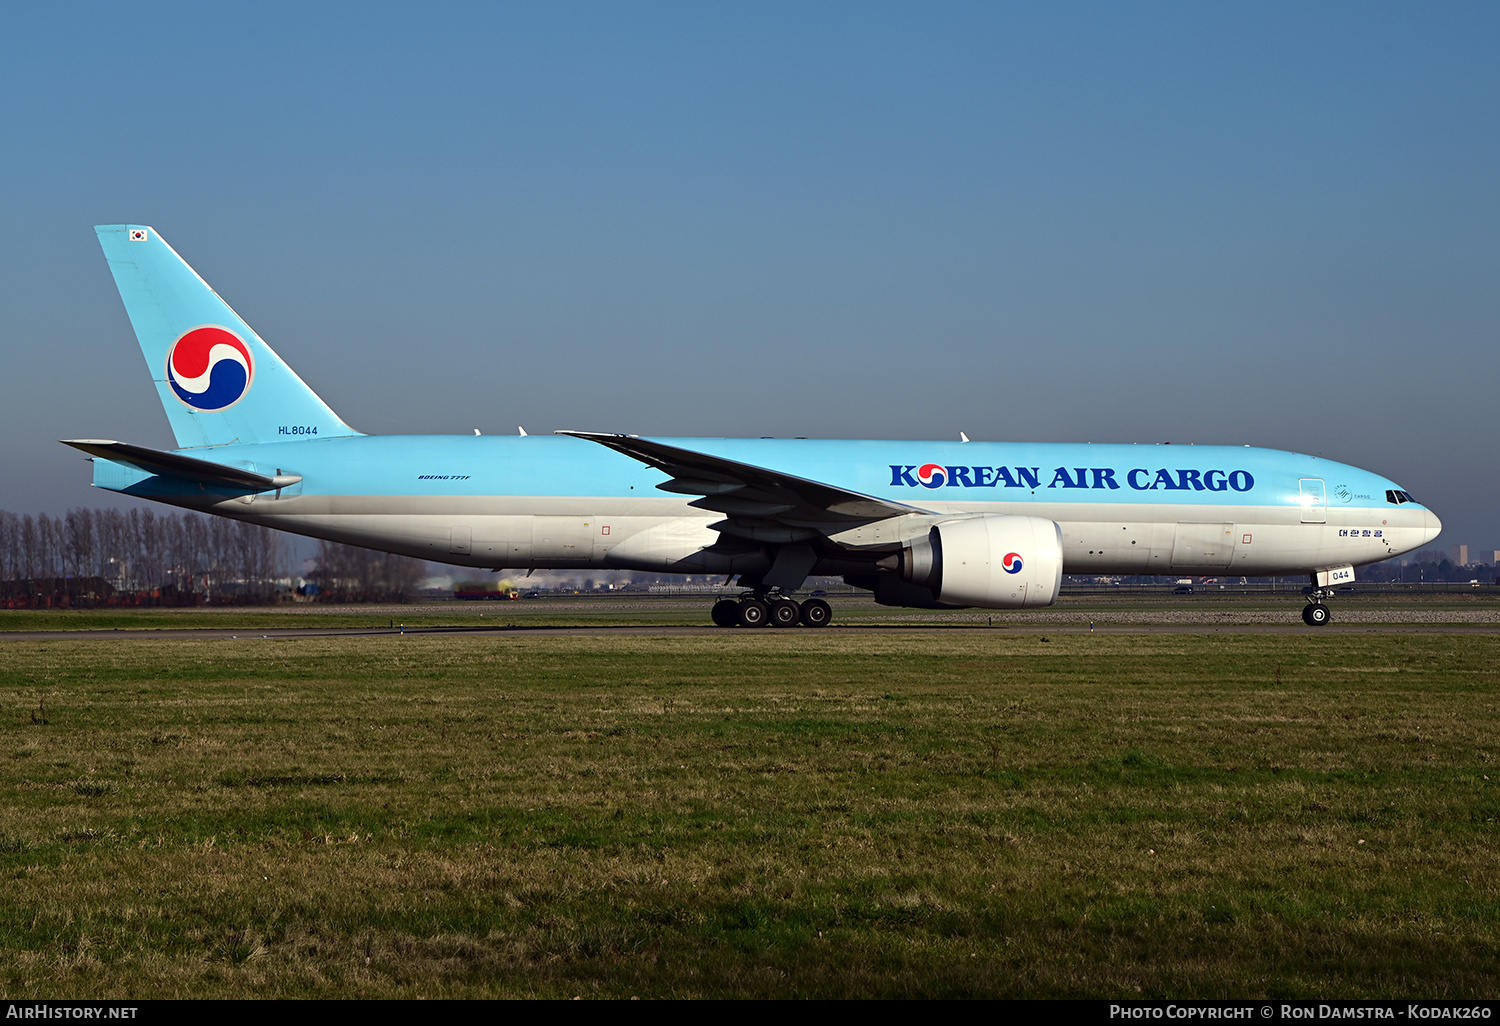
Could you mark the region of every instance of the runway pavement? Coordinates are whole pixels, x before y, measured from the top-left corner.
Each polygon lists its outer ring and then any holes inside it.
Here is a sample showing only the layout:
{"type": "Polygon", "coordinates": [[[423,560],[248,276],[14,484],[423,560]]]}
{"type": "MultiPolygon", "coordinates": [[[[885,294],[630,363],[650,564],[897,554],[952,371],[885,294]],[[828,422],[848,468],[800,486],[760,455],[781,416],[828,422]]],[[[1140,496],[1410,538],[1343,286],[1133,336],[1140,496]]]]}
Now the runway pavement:
{"type": "Polygon", "coordinates": [[[772,635],[974,633],[1061,635],[1094,633],[1115,635],[1300,634],[1315,636],[1352,633],[1486,635],[1500,634],[1500,622],[1372,622],[1334,623],[1316,629],[1297,623],[1238,622],[1217,616],[1213,622],[1075,623],[1042,622],[1022,623],[935,622],[908,624],[878,621],[838,623],[822,629],[765,627],[754,630],[680,625],[467,625],[390,628],[193,629],[0,631],[0,642],[117,642],[143,640],[246,641],[339,637],[468,636],[546,635],[550,636],[641,637],[717,636],[727,630],[740,634],[772,635]]]}

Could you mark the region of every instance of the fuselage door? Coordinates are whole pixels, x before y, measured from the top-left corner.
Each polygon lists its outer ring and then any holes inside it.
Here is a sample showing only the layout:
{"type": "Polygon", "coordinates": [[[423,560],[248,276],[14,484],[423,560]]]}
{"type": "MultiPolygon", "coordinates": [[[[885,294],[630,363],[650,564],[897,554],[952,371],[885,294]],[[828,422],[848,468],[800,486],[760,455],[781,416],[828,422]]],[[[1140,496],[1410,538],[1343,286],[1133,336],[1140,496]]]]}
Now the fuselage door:
{"type": "Polygon", "coordinates": [[[1327,502],[1325,480],[1316,478],[1304,478],[1299,480],[1301,513],[1301,523],[1326,523],[1327,502]]]}
{"type": "Polygon", "coordinates": [[[594,554],[595,535],[601,529],[595,516],[536,515],[532,519],[532,558],[539,565],[549,565],[549,560],[562,567],[587,566],[594,554]]]}
{"type": "Polygon", "coordinates": [[[1234,548],[1234,525],[1230,523],[1177,523],[1171,559],[1171,569],[1175,571],[1221,571],[1229,568],[1234,548]]]}

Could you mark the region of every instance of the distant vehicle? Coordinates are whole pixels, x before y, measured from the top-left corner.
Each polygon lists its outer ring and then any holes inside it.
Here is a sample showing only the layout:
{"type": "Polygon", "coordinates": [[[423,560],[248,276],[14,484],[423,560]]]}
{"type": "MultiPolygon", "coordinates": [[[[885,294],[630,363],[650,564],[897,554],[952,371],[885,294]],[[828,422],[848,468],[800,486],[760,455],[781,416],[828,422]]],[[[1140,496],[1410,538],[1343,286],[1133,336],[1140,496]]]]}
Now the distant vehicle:
{"type": "Polygon", "coordinates": [[[1194,587],[1191,585],[1179,585],[1174,588],[1174,594],[1190,595],[1194,593],[1194,587]]]}
{"type": "MultiPolygon", "coordinates": [[[[1310,626],[1328,622],[1331,589],[1354,580],[1354,568],[1422,547],[1441,531],[1437,517],[1390,481],[1364,470],[1315,457],[1252,447],[782,439],[650,438],[618,433],[562,431],[553,436],[367,436],[346,424],[149,226],[108,224],[95,229],[177,442],[172,452],[100,438],[66,442],[91,456],[96,487],[295,533],[458,565],[491,568],[615,570],[737,576],[742,596],[716,602],[710,616],[719,626],[824,626],[833,614],[824,598],[794,599],[809,577],[838,576],[892,607],[1009,609],[1052,605],[1067,574],[1309,575],[1313,588],[1302,617],[1310,626]]],[[[919,358],[910,368],[893,368],[892,387],[882,397],[843,397],[873,405],[912,402],[926,383],[963,369],[925,366],[919,358]]],[[[728,400],[772,416],[776,399],[738,394],[729,383],[728,400]]],[[[423,360],[424,341],[413,340],[408,356],[423,360]]]]}
{"type": "Polygon", "coordinates": [[[513,589],[456,588],[454,592],[455,599],[468,600],[514,600],[519,598],[519,592],[513,589]]]}

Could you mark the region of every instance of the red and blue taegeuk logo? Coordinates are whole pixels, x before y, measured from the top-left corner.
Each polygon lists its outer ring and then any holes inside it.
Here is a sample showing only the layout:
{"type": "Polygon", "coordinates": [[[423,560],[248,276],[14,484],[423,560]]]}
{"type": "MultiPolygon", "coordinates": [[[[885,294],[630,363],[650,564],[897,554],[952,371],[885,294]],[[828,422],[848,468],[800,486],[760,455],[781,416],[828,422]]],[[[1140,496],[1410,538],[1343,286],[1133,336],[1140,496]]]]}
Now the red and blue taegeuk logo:
{"type": "Polygon", "coordinates": [[[929,463],[921,466],[917,473],[917,479],[924,486],[928,488],[938,488],[944,486],[947,481],[947,469],[941,465],[929,463]]]}
{"type": "Polygon", "coordinates": [[[1012,552],[1005,555],[1002,560],[1002,566],[1006,573],[1013,574],[1019,573],[1023,568],[1023,562],[1019,553],[1012,552]]]}
{"type": "Polygon", "coordinates": [[[234,405],[248,392],[254,371],[250,349],[240,337],[222,326],[206,325],[192,329],[180,336],[169,351],[166,370],[168,383],[181,401],[193,409],[205,412],[219,411],[234,405]]]}

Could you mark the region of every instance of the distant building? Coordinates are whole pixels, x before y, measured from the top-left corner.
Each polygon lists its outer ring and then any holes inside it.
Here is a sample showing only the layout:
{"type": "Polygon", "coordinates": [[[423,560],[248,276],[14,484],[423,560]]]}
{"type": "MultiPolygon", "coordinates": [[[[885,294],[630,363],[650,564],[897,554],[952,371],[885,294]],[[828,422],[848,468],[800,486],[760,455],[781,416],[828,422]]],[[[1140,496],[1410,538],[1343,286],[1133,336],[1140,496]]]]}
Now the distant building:
{"type": "Polygon", "coordinates": [[[1461,566],[1465,566],[1469,564],[1468,551],[1468,546],[1465,544],[1456,545],[1457,558],[1456,563],[1461,566]]]}

